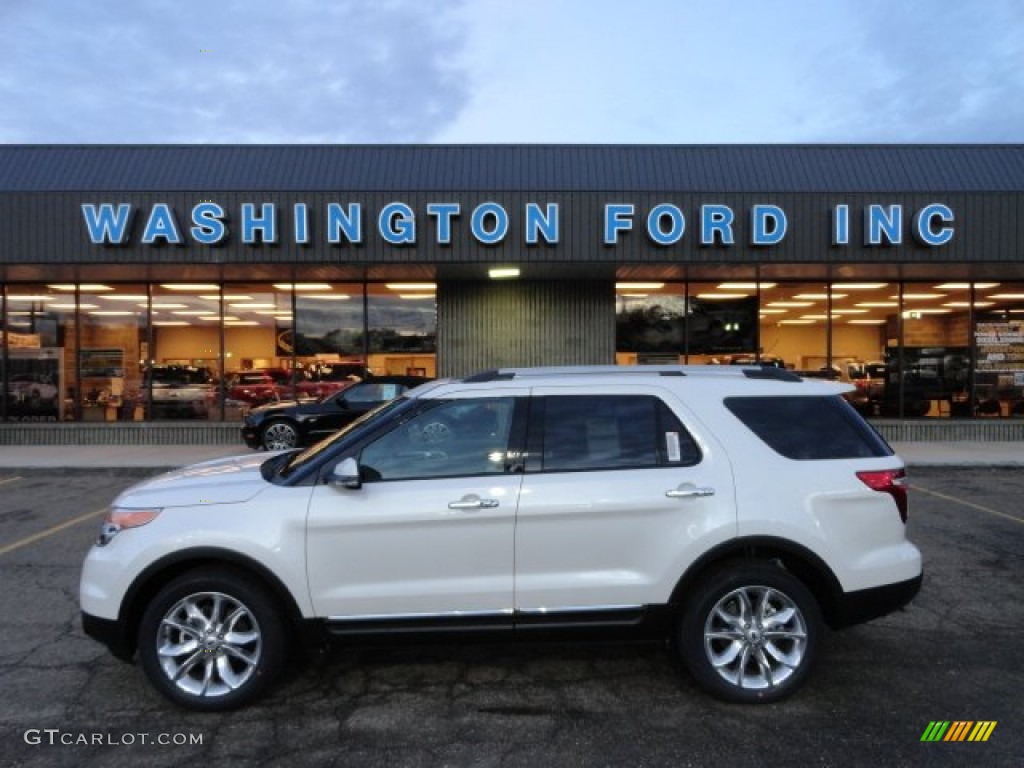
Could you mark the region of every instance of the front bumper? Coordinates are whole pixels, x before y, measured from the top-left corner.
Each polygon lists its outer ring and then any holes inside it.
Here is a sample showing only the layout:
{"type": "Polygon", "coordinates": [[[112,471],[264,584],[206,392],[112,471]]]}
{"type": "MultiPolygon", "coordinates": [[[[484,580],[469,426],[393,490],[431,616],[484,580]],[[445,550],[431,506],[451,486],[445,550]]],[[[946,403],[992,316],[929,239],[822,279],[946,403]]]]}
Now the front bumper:
{"type": "Polygon", "coordinates": [[[262,447],[258,428],[247,425],[243,425],[241,429],[241,436],[244,443],[251,449],[257,450],[262,447]]]}
{"type": "Polygon", "coordinates": [[[135,650],[135,641],[126,630],[125,626],[120,621],[100,618],[82,611],[81,615],[83,629],[86,635],[104,644],[116,658],[128,662],[132,660],[135,650]]]}

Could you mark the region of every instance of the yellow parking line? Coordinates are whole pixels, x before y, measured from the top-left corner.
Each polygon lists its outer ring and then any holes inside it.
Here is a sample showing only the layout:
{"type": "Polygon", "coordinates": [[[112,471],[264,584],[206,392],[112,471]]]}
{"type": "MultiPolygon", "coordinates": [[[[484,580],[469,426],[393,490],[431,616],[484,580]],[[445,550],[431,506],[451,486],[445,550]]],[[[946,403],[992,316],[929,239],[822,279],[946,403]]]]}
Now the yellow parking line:
{"type": "Polygon", "coordinates": [[[80,516],[64,522],[48,529],[32,535],[6,546],[0,548],[0,555],[3,555],[28,545],[66,529],[79,523],[100,516],[106,512],[108,508],[104,508],[80,516]]]}
{"type": "Polygon", "coordinates": [[[950,501],[987,513],[994,515],[1019,523],[1024,524],[1024,519],[980,505],[935,491],[911,484],[909,487],[913,489],[945,500],[950,501]]]}
{"type": "Polygon", "coordinates": [[[8,478],[0,480],[0,485],[4,485],[8,483],[14,482],[21,479],[20,477],[10,477],[12,478],[8,478]]]}

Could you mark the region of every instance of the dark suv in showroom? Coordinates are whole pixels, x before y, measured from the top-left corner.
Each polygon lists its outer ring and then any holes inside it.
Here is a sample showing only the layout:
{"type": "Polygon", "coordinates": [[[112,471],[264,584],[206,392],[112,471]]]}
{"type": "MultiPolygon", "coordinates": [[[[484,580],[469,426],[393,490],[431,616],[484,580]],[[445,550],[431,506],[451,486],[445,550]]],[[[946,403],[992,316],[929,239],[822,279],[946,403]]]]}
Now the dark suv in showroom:
{"type": "Polygon", "coordinates": [[[430,380],[424,377],[412,376],[378,376],[352,385],[319,401],[293,401],[267,404],[253,409],[246,415],[242,429],[242,438],[249,447],[255,449],[280,450],[293,448],[313,442],[343,427],[370,410],[430,380]]]}

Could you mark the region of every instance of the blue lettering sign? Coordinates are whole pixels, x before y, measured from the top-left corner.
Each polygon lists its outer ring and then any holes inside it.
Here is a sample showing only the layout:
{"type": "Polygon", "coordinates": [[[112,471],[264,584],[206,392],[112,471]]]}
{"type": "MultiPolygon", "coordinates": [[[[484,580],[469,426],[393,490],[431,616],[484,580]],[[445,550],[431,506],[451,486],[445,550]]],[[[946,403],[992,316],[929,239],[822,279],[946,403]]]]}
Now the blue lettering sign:
{"type": "Polygon", "coordinates": [[[169,206],[163,202],[154,204],[147,222],[142,239],[143,244],[152,244],[162,238],[166,244],[181,244],[181,237],[176,220],[169,206]]]}
{"type": "Polygon", "coordinates": [[[431,203],[427,205],[427,214],[436,218],[436,243],[444,245],[450,245],[452,236],[452,229],[451,222],[453,217],[460,215],[461,211],[460,205],[456,203],[431,203]]]}
{"type": "Polygon", "coordinates": [[[605,205],[604,216],[604,245],[614,245],[618,243],[618,233],[632,230],[632,219],[635,209],[633,204],[619,204],[611,203],[605,205]]]}
{"type": "Polygon", "coordinates": [[[306,203],[296,203],[293,207],[293,211],[294,243],[304,245],[309,244],[309,230],[308,209],[306,203]]]}
{"type": "Polygon", "coordinates": [[[954,231],[951,226],[936,227],[936,221],[945,224],[952,224],[954,220],[954,215],[951,209],[944,204],[932,203],[921,209],[915,218],[914,227],[914,235],[921,243],[931,246],[939,246],[948,243],[953,237],[954,231]]]}
{"type": "Polygon", "coordinates": [[[785,213],[779,206],[767,205],[754,205],[751,211],[751,227],[752,231],[751,244],[758,246],[768,246],[777,244],[785,238],[788,221],[785,213]]]}
{"type": "Polygon", "coordinates": [[[192,208],[192,221],[194,225],[190,230],[192,237],[198,242],[205,245],[212,245],[220,242],[226,237],[227,229],[223,221],[226,211],[219,205],[212,202],[203,202],[192,208]]]}
{"type": "Polygon", "coordinates": [[[256,240],[256,233],[259,232],[261,242],[272,244],[277,243],[276,222],[276,206],[272,203],[265,203],[261,205],[261,212],[259,216],[256,215],[255,204],[249,203],[243,203],[241,207],[242,233],[242,241],[247,244],[254,244],[256,240]]]}
{"type": "Polygon", "coordinates": [[[381,236],[386,242],[397,245],[402,244],[414,244],[416,241],[415,216],[411,208],[407,204],[394,202],[384,206],[379,215],[378,226],[381,236]]]}
{"type": "Polygon", "coordinates": [[[887,206],[872,204],[864,211],[866,245],[883,245],[883,236],[889,244],[898,245],[902,243],[902,206],[898,204],[887,206]]]}
{"type": "Polygon", "coordinates": [[[506,237],[509,224],[508,214],[501,205],[491,202],[485,202],[475,208],[471,217],[471,230],[473,237],[483,244],[493,245],[499,243],[506,237]],[[487,223],[489,219],[494,223],[488,228],[487,223]]]}
{"type": "Polygon", "coordinates": [[[710,204],[701,206],[701,245],[715,245],[717,235],[721,244],[726,245],[734,245],[734,239],[732,227],[734,219],[734,213],[729,206],[717,204],[710,204]]]}
{"type": "Polygon", "coordinates": [[[685,218],[682,212],[677,206],[670,204],[659,204],[650,210],[647,220],[647,234],[656,244],[664,246],[672,245],[681,239],[685,231],[685,218]],[[667,219],[668,229],[664,226],[667,219]]]}
{"type": "Polygon", "coordinates": [[[81,208],[91,243],[96,244],[122,244],[125,240],[133,207],[126,203],[118,204],[115,208],[112,204],[104,203],[97,206],[90,204],[82,204],[81,208]]]}
{"type": "Polygon", "coordinates": [[[347,211],[338,203],[329,203],[327,207],[327,232],[328,242],[332,244],[341,244],[343,235],[350,244],[358,244],[362,242],[361,212],[361,203],[350,203],[347,211]]]}
{"type": "Polygon", "coordinates": [[[833,212],[832,245],[847,245],[849,242],[849,206],[845,204],[835,205],[833,212]]]}
{"type": "Polygon", "coordinates": [[[535,203],[526,203],[526,233],[525,240],[528,245],[536,245],[542,236],[547,244],[557,244],[559,240],[559,206],[555,203],[546,203],[546,211],[542,212],[540,206],[535,203]]]}

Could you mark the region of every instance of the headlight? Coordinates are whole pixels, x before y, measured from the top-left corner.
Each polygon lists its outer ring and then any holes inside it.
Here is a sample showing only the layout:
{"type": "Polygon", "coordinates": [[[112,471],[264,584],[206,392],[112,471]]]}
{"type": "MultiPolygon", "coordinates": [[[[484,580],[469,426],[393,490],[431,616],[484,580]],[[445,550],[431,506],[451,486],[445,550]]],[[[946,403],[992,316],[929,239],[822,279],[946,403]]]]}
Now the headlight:
{"type": "Polygon", "coordinates": [[[99,546],[105,546],[122,530],[143,526],[153,520],[161,512],[163,508],[152,508],[140,509],[118,508],[114,507],[109,509],[103,520],[100,533],[95,544],[99,546]]]}

